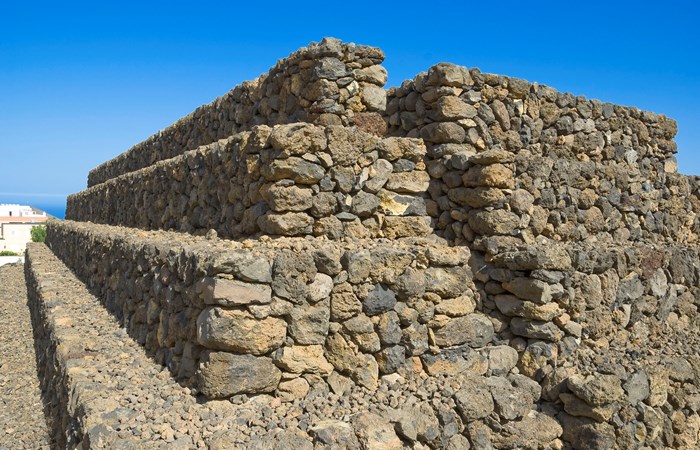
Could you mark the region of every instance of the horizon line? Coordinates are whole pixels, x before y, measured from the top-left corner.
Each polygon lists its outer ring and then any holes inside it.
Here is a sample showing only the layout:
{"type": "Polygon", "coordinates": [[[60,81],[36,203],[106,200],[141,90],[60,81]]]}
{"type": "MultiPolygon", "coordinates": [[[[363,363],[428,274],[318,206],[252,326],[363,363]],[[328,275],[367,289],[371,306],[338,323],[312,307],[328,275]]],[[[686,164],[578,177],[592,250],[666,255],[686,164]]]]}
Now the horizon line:
{"type": "Polygon", "coordinates": [[[0,196],[17,196],[40,197],[66,197],[70,194],[60,194],[38,193],[24,193],[4,192],[0,192],[0,196]]]}

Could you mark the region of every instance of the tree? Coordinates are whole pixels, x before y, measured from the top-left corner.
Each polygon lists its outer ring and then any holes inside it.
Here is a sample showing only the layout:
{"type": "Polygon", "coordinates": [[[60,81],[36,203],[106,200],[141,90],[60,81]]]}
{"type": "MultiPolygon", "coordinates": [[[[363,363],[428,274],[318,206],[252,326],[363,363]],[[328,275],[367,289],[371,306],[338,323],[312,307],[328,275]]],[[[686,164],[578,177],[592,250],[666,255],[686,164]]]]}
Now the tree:
{"type": "Polygon", "coordinates": [[[31,238],[33,242],[39,242],[43,243],[45,241],[46,235],[46,227],[43,225],[37,225],[39,226],[34,226],[32,227],[30,232],[31,234],[31,238]]]}

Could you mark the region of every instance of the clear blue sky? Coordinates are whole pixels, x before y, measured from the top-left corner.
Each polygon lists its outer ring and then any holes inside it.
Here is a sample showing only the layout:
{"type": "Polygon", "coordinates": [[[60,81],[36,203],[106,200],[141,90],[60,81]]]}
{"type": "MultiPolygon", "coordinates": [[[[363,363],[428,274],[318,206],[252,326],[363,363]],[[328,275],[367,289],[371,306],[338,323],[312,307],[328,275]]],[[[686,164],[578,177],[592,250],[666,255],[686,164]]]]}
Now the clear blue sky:
{"type": "Polygon", "coordinates": [[[700,31],[700,7],[693,1],[528,2],[524,1],[403,2],[251,2],[219,1],[24,2],[6,0],[0,7],[0,202],[21,202],[60,209],[66,194],[85,189],[87,172],[243,81],[257,77],[294,50],[327,36],[382,48],[387,54],[385,66],[389,72],[389,85],[395,85],[438,62],[447,61],[550,85],[559,90],[665,114],[677,120],[680,171],[700,175],[700,31]]]}

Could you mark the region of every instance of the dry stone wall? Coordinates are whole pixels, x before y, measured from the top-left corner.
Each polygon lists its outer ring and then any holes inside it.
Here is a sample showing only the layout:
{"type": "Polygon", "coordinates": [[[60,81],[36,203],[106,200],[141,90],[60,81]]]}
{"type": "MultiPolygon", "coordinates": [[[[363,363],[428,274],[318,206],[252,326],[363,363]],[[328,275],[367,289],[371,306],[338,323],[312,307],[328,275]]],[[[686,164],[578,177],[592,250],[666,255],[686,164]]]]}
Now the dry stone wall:
{"type": "Polygon", "coordinates": [[[491,363],[492,370],[507,373],[515,364],[515,351],[502,347],[486,348],[495,334],[490,319],[476,311],[478,301],[467,264],[469,253],[465,248],[453,248],[429,240],[363,241],[342,244],[331,241],[288,240],[229,242],[153,231],[134,236],[129,229],[68,222],[51,222],[48,244],[106,304],[132,335],[179,378],[212,399],[243,393],[277,392],[284,397],[289,389],[308,389],[308,382],[298,377],[336,378],[344,374],[363,387],[375,387],[379,375],[393,373],[413,356],[433,375],[456,373],[474,365],[486,373],[490,359],[508,357],[512,366],[498,369],[498,362],[491,363]]]}
{"type": "Polygon", "coordinates": [[[426,212],[424,196],[430,180],[424,164],[425,147],[420,139],[400,138],[381,138],[355,128],[297,123],[272,127],[261,126],[150,166],[115,178],[69,197],[66,215],[67,219],[150,229],[165,229],[200,234],[215,230],[221,238],[241,238],[260,234],[288,236],[311,235],[339,239],[345,237],[355,238],[424,236],[432,233],[431,221],[426,212]]]}
{"type": "Polygon", "coordinates": [[[665,116],[557,92],[551,88],[522,80],[489,74],[450,64],[438,64],[400,87],[389,89],[386,115],[391,135],[422,137],[428,147],[428,169],[435,182],[431,188],[431,212],[439,218],[438,227],[448,239],[472,242],[479,236],[490,235],[508,236],[509,244],[528,242],[540,235],[556,240],[569,241],[591,240],[617,242],[664,238],[668,242],[695,242],[697,199],[690,197],[695,181],[676,174],[676,145],[672,140],[677,130],[676,123],[665,116]]]}
{"type": "Polygon", "coordinates": [[[416,414],[426,420],[445,404],[459,415],[459,438],[434,440],[396,419],[396,431],[405,440],[434,448],[557,448],[590,449],[697,446],[700,433],[698,392],[700,356],[679,346],[654,349],[648,343],[689,335],[698,324],[700,277],[697,243],[699,201],[697,178],[678,175],[674,156],[676,123],[664,116],[560,93],[548,87],[449,64],[439,64],[383,95],[376,90],[386,81],[378,50],[327,41],[300,52],[312,78],[298,78],[302,90],[320,85],[336,102],[333,77],[313,78],[346,63],[343,73],[362,89],[348,105],[312,116],[275,114],[203,140],[173,145],[174,155],[144,150],[142,162],[125,164],[131,151],[100,167],[101,182],[69,198],[67,222],[49,224],[48,244],[106,304],[134,336],[181,380],[211,399],[271,392],[288,402],[304,396],[319,382],[339,393],[348,382],[372,390],[390,376],[412,371],[427,379],[457,380],[458,392],[445,388],[446,398],[416,414]],[[328,46],[354,52],[350,58],[326,55],[328,46]]]}
{"type": "Polygon", "coordinates": [[[93,186],[120,175],[146,167],[160,160],[167,159],[262,124],[271,125],[298,122],[345,125],[358,124],[368,129],[381,131],[384,125],[379,113],[385,109],[386,95],[383,87],[387,79],[387,72],[381,65],[385,54],[377,48],[344,43],[328,37],[318,44],[313,43],[281,60],[266,74],[253,81],[245,82],[211,103],[198,108],[192,113],[115,158],[92,170],[88,176],[88,186],[93,186]]]}

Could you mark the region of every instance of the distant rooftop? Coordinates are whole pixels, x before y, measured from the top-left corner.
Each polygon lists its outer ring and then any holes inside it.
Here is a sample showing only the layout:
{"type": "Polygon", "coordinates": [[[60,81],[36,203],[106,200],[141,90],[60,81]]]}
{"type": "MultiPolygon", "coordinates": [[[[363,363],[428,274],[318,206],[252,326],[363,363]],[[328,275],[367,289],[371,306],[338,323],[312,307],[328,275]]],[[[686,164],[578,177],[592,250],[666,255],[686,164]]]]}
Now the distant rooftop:
{"type": "Polygon", "coordinates": [[[48,218],[47,213],[41,210],[28,205],[12,204],[0,204],[0,223],[15,222],[45,222],[48,218]]]}

